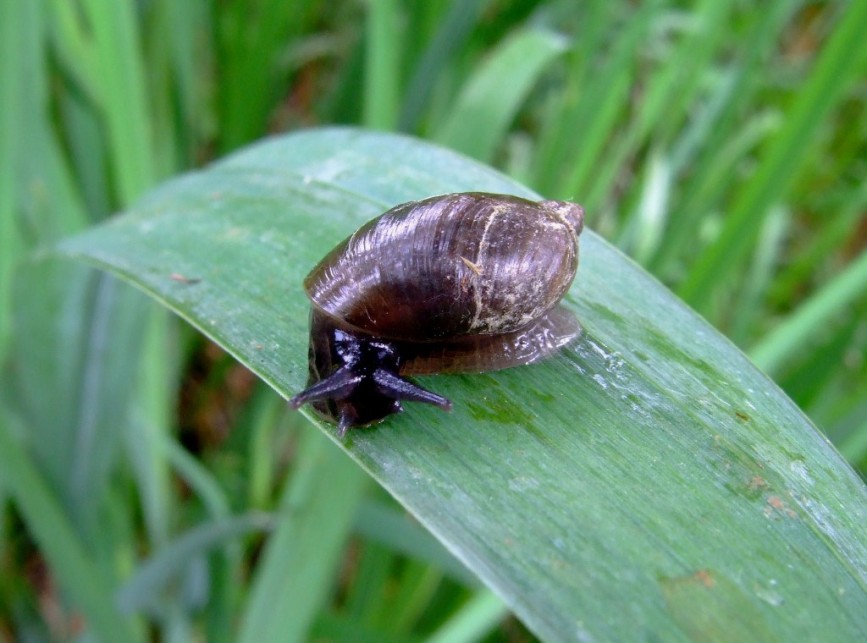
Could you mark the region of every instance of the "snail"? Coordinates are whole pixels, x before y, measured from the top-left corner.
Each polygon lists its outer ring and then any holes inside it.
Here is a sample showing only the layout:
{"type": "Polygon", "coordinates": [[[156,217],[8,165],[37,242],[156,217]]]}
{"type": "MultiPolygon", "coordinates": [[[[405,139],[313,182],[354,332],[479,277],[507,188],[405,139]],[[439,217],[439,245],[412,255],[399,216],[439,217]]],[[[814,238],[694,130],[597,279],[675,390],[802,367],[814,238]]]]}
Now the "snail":
{"type": "Polygon", "coordinates": [[[449,372],[484,372],[529,363],[546,357],[578,334],[579,326],[572,314],[558,304],[572,282],[578,265],[578,237],[583,227],[584,212],[580,205],[559,201],[531,201],[514,196],[484,193],[453,193],[399,205],[367,223],[336,247],[306,277],[303,285],[312,304],[310,322],[309,379],[307,388],[289,401],[293,409],[309,402],[320,415],[337,424],[341,439],[350,427],[370,425],[402,410],[401,401],[424,402],[450,411],[451,401],[404,378],[409,375],[449,372]]]}

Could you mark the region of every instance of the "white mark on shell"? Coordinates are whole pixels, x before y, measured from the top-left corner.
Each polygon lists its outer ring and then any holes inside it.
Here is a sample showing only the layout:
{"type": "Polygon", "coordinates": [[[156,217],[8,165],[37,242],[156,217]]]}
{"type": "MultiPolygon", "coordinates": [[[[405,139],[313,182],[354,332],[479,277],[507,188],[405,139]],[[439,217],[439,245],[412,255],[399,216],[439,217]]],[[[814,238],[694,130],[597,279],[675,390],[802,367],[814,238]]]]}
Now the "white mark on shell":
{"type": "MultiPolygon", "coordinates": [[[[506,209],[502,206],[496,206],[490,210],[487,221],[480,239],[478,247],[478,254],[473,264],[477,266],[481,266],[485,265],[485,257],[489,244],[488,236],[494,221],[506,209]]],[[[482,287],[481,280],[477,280],[474,289],[475,311],[473,319],[470,325],[470,330],[476,330],[484,325],[481,321],[483,311],[482,292],[482,287]]],[[[481,276],[480,272],[476,275],[481,276]]]]}

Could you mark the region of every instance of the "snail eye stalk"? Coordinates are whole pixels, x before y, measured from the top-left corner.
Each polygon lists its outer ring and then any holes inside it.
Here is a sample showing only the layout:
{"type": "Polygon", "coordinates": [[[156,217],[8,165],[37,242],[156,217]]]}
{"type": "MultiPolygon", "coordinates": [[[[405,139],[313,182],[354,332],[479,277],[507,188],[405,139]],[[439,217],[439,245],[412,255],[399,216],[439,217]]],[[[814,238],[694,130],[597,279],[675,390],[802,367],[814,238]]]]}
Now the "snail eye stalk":
{"type": "Polygon", "coordinates": [[[289,403],[294,410],[306,403],[329,399],[344,399],[352,394],[358,387],[364,378],[363,374],[355,373],[350,367],[342,367],[328,377],[315,383],[291,399],[289,403]]]}
{"type": "Polygon", "coordinates": [[[377,369],[372,376],[378,392],[385,396],[398,400],[410,401],[427,403],[438,407],[449,412],[452,407],[451,401],[444,397],[423,388],[411,382],[382,369],[377,369]]]}

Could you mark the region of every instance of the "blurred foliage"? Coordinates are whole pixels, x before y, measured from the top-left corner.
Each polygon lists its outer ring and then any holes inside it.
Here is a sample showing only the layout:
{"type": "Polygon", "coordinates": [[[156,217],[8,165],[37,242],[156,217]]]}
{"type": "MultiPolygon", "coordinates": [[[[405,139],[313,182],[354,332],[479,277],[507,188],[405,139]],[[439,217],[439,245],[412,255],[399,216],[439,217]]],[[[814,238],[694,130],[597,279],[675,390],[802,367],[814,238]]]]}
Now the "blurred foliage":
{"type": "MultiPolygon", "coordinates": [[[[299,453],[328,470],[330,458],[279,400],[218,350],[112,279],[57,260],[31,258],[56,240],[123,209],[162,178],[202,164],[266,134],[322,123],[348,123],[411,133],[478,156],[548,197],[574,199],[588,207],[589,224],[666,283],[753,357],[815,421],[862,476],[867,475],[867,190],[863,179],[867,163],[867,2],[789,0],[505,1],[402,2],[395,0],[331,3],[308,0],[7,0],[0,4],[0,529],[0,640],[75,639],[87,626],[131,640],[233,640],[242,616],[268,607],[256,566],[273,513],[310,482],[299,453]],[[164,598],[157,604],[124,604],[144,619],[117,612],[104,599],[113,587],[164,582],[164,598]],[[56,583],[63,576],[81,580],[73,593],[56,583]]],[[[374,511],[400,521],[399,507],[372,488],[355,499],[311,564],[310,637],[411,641],[446,632],[451,639],[528,640],[531,636],[453,568],[453,562],[420,530],[408,530],[398,545],[365,522],[374,511]]]]}

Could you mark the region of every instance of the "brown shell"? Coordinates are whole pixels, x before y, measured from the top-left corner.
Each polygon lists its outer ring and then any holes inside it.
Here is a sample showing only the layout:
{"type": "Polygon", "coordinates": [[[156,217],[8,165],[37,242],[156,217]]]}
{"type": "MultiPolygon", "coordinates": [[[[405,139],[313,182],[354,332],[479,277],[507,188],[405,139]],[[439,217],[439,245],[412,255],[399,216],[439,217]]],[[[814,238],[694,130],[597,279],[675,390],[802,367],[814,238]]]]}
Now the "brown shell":
{"type": "Polygon", "coordinates": [[[480,193],[458,193],[400,205],[366,224],[328,254],[305,279],[305,288],[315,307],[339,323],[377,337],[410,342],[434,342],[466,336],[510,334],[532,326],[557,304],[573,280],[578,262],[578,237],[583,227],[583,208],[573,203],[554,201],[533,202],[518,197],[480,193]]]}

